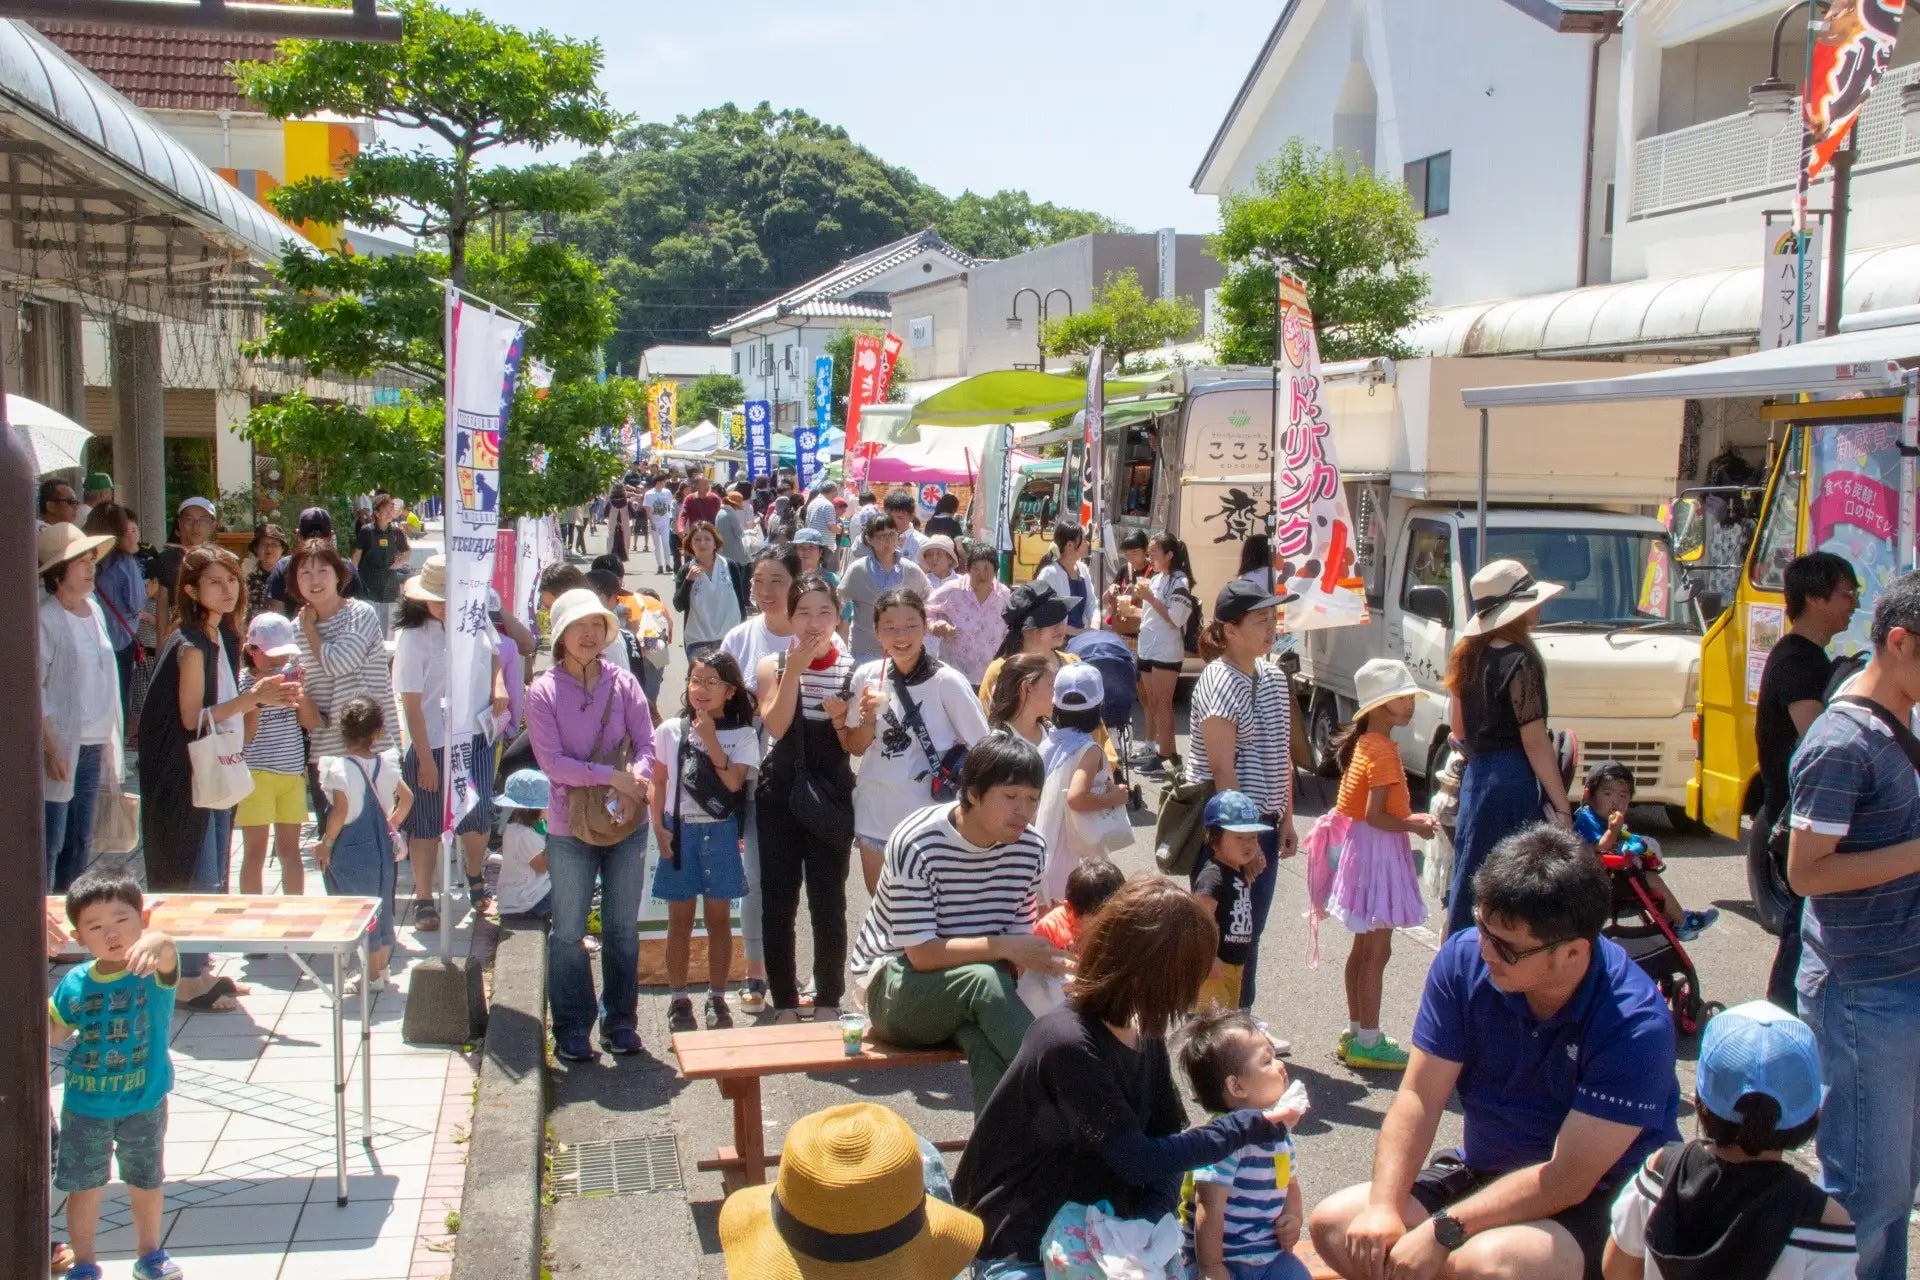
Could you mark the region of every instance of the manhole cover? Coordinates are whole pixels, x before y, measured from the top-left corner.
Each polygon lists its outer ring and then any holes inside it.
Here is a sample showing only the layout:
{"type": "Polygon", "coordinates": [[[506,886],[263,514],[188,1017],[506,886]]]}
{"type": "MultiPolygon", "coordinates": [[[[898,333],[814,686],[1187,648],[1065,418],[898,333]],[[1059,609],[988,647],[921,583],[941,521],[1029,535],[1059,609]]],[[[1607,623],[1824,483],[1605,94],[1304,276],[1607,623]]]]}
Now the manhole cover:
{"type": "Polygon", "coordinates": [[[640,1137],[574,1144],[555,1151],[551,1160],[551,1191],[556,1198],[607,1196],[682,1189],[683,1178],[676,1142],[671,1133],[640,1137]]]}

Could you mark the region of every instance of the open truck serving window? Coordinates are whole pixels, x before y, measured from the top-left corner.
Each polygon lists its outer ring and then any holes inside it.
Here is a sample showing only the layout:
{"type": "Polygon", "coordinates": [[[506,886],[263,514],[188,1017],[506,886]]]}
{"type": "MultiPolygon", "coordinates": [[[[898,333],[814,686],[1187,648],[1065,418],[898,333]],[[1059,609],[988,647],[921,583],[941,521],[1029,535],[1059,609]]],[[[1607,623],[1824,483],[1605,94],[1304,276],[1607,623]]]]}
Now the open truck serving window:
{"type": "Polygon", "coordinates": [[[1555,582],[1567,589],[1541,606],[1540,628],[1671,628],[1698,633],[1696,613],[1682,602],[1674,585],[1668,539],[1660,534],[1622,530],[1498,528],[1488,529],[1489,554],[1483,559],[1476,555],[1476,530],[1462,530],[1463,552],[1469,563],[1478,565],[1501,559],[1519,560],[1540,580],[1555,582]]]}

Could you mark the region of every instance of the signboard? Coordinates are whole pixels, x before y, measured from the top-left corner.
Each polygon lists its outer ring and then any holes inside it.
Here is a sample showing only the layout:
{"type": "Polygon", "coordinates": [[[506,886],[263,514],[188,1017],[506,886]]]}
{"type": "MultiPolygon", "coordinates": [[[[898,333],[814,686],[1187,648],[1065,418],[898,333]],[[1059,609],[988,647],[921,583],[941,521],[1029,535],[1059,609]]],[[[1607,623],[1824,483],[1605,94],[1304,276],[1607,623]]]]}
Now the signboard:
{"type": "Polygon", "coordinates": [[[855,338],[850,375],[844,449],[850,480],[858,479],[864,468],[860,434],[860,416],[867,405],[879,402],[882,397],[878,393],[882,357],[880,339],[870,335],[862,335],[855,338]]]}
{"type": "Polygon", "coordinates": [[[1773,349],[1796,344],[1820,336],[1818,311],[1821,297],[1821,242],[1810,230],[1798,232],[1772,223],[1765,228],[1763,295],[1758,341],[1761,349],[1773,349]]]}
{"type": "Polygon", "coordinates": [[[1896,446],[1902,424],[1891,421],[1824,425],[1812,434],[1811,465],[1806,492],[1806,526],[1809,549],[1834,553],[1851,565],[1859,583],[1859,604],[1847,629],[1832,639],[1829,651],[1837,656],[1863,652],[1871,647],[1869,633],[1874,605],[1884,588],[1903,571],[1897,538],[1902,521],[1899,505],[1903,463],[1896,446]]]}
{"type": "Polygon", "coordinates": [[[1784,607],[1777,605],[1750,603],[1746,635],[1747,642],[1746,699],[1749,705],[1757,705],[1759,688],[1768,654],[1784,633],[1785,625],[1784,607]]]}
{"type": "Polygon", "coordinates": [[[744,407],[747,473],[749,480],[772,474],[772,409],[768,400],[747,401],[744,407]]]}

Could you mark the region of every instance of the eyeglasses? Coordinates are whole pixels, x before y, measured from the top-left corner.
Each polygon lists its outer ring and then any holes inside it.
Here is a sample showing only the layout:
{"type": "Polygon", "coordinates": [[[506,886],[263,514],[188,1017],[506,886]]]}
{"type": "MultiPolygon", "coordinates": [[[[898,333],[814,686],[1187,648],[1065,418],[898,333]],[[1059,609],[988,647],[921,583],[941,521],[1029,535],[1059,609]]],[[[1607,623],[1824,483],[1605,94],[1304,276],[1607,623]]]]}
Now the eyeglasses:
{"type": "Polygon", "coordinates": [[[1477,909],[1473,915],[1482,940],[1489,945],[1502,962],[1510,966],[1578,939],[1574,938],[1564,938],[1548,942],[1523,950],[1516,949],[1513,945],[1487,929],[1477,909]]]}
{"type": "Polygon", "coordinates": [[[718,677],[709,675],[710,676],[696,676],[690,677],[687,683],[690,688],[708,688],[722,686],[725,682],[718,677]]]}
{"type": "Polygon", "coordinates": [[[67,496],[57,496],[47,499],[48,505],[79,506],[79,500],[68,494],[67,496]]]}

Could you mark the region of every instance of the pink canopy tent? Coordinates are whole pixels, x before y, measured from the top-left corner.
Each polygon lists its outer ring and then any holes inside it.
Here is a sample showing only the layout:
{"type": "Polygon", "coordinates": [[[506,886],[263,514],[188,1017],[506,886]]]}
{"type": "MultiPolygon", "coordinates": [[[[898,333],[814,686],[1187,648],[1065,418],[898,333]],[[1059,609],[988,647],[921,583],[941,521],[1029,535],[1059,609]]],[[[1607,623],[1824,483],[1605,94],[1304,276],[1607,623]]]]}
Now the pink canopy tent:
{"type": "MultiPolygon", "coordinates": [[[[984,427],[922,427],[920,441],[916,443],[887,445],[880,448],[868,465],[866,476],[872,483],[915,483],[976,484],[988,434],[999,428],[984,427]]],[[[1037,456],[1016,449],[1013,454],[1015,467],[1038,460],[1037,456]]]]}

